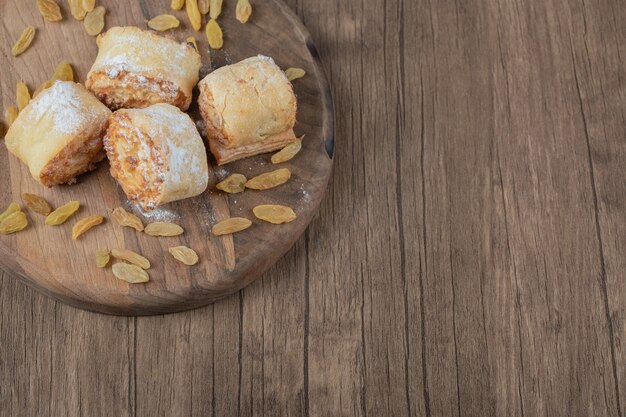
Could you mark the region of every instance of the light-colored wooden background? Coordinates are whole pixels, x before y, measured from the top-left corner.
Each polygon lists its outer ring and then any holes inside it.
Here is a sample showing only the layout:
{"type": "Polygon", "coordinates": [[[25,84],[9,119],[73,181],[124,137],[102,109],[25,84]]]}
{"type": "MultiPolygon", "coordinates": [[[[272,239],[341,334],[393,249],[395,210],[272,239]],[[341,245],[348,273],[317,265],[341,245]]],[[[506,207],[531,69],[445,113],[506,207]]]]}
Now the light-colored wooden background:
{"type": "Polygon", "coordinates": [[[87,313],[47,299],[4,274],[0,282],[0,414],[11,416],[53,415],[126,416],[443,416],[626,416],[626,94],[626,9],[620,0],[468,0],[392,0],[380,1],[288,0],[313,34],[332,86],[337,114],[335,172],[318,217],[292,250],[261,279],[234,296],[204,309],[164,317],[124,318],[87,313]]]}

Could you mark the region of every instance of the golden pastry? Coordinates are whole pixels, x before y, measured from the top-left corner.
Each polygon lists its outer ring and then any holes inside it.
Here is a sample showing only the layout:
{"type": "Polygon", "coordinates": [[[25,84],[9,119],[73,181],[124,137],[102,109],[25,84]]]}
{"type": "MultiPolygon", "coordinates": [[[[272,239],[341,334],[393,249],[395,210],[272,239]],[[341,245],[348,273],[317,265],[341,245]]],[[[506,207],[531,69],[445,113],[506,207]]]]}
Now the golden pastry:
{"type": "Polygon", "coordinates": [[[130,200],[136,201],[145,209],[149,210],[166,203],[199,195],[206,189],[208,182],[208,165],[205,147],[194,123],[189,116],[170,104],[157,104],[143,109],[125,109],[116,111],[111,117],[104,144],[111,167],[111,174],[119,183],[130,200]]]}
{"type": "Polygon", "coordinates": [[[158,103],[168,103],[178,107],[184,111],[188,109],[192,99],[192,91],[198,81],[201,58],[197,51],[186,42],[180,43],[170,38],[158,35],[151,31],[145,31],[135,27],[114,27],[97,38],[99,50],[96,60],[87,76],[86,87],[110,108],[142,108],[158,103]]]}
{"type": "Polygon", "coordinates": [[[211,151],[216,158],[219,165],[254,155],[279,149],[296,140],[293,129],[296,119],[297,103],[291,84],[285,75],[270,57],[258,56],[246,59],[238,63],[220,68],[205,77],[199,84],[200,94],[199,105],[206,129],[211,151]]]}
{"type": "Polygon", "coordinates": [[[22,110],[6,135],[6,145],[9,151],[22,160],[28,167],[33,177],[44,186],[49,187],[60,184],[73,182],[76,176],[95,168],[95,164],[104,158],[102,138],[106,130],[108,118],[111,114],[110,110],[81,85],[70,81],[57,81],[49,88],[43,91],[22,110]]]}

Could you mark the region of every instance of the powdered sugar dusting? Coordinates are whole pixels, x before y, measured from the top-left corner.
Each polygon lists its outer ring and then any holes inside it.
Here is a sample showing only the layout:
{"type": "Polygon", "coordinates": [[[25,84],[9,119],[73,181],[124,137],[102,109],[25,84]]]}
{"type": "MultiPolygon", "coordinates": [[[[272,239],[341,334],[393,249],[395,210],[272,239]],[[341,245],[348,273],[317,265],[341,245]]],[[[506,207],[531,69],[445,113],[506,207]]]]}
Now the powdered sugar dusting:
{"type": "MultiPolygon", "coordinates": [[[[106,72],[111,78],[115,78],[121,71],[136,72],[149,71],[155,69],[151,66],[142,64],[135,55],[125,52],[120,53],[107,58],[106,63],[107,68],[106,72]]],[[[167,44],[158,42],[154,42],[154,49],[151,50],[151,54],[169,57],[163,69],[169,73],[177,74],[181,76],[185,76],[185,72],[181,66],[174,64],[185,58],[187,52],[186,47],[182,44],[178,44],[178,48],[171,45],[171,40],[166,40],[167,44]]],[[[130,35],[127,42],[143,42],[134,35],[130,35]]]]}
{"type": "Polygon", "coordinates": [[[187,135],[193,133],[198,134],[195,130],[195,126],[185,114],[173,106],[165,104],[157,104],[141,110],[141,111],[156,122],[150,125],[148,133],[152,138],[161,135],[165,135],[166,137],[173,136],[187,135]]]}
{"type": "Polygon", "coordinates": [[[222,166],[219,166],[214,168],[214,172],[220,181],[224,179],[230,175],[229,171],[227,170],[222,166]]]}
{"type": "Polygon", "coordinates": [[[192,203],[192,209],[194,213],[194,222],[199,225],[208,229],[212,226],[217,222],[214,210],[211,204],[212,197],[211,199],[212,192],[210,191],[190,200],[192,203]]]}
{"type": "Polygon", "coordinates": [[[127,208],[135,214],[150,222],[171,222],[175,223],[181,219],[180,215],[176,211],[168,209],[161,207],[157,207],[153,210],[143,210],[139,204],[129,201],[127,203],[127,208]]]}
{"type": "MultiPolygon", "coordinates": [[[[116,78],[120,72],[130,72],[137,73],[154,71],[154,62],[161,62],[162,66],[159,71],[181,78],[188,76],[189,69],[183,63],[191,61],[195,52],[185,42],[181,43],[137,28],[121,28],[117,27],[108,31],[101,40],[101,42],[116,42],[109,48],[101,48],[92,70],[104,71],[111,79],[116,78]],[[149,48],[144,47],[149,41],[149,48]],[[106,39],[112,36],[114,40],[106,39]],[[137,53],[140,48],[141,54],[137,53]]],[[[200,65],[200,60],[198,56],[198,69],[200,65]]]]}
{"type": "Polygon", "coordinates": [[[202,120],[198,120],[195,122],[196,126],[196,127],[201,136],[206,138],[208,136],[205,128],[204,123],[202,120]]]}
{"type": "MultiPolygon", "coordinates": [[[[276,64],[275,63],[273,59],[273,58],[263,55],[260,54],[256,56],[258,59],[263,60],[272,64],[276,64]]],[[[249,57],[248,59],[250,59],[249,57]]]]}
{"type": "Polygon", "coordinates": [[[200,173],[206,166],[206,162],[200,161],[200,156],[205,154],[203,149],[199,153],[196,144],[192,143],[183,142],[182,139],[197,138],[197,143],[202,144],[202,140],[199,136],[194,124],[188,116],[172,106],[164,104],[157,104],[142,110],[146,115],[155,121],[149,125],[148,135],[153,138],[159,137],[168,139],[167,144],[169,151],[168,159],[169,171],[169,180],[173,183],[178,185],[181,181],[181,173],[191,174],[193,178],[200,177],[200,173]]]}
{"type": "Polygon", "coordinates": [[[27,114],[29,123],[35,123],[44,117],[48,117],[52,120],[55,130],[65,134],[71,134],[76,133],[79,129],[92,122],[95,122],[99,115],[91,106],[85,106],[84,100],[79,97],[79,84],[67,81],[68,82],[57,81],[49,88],[41,92],[31,103],[29,112],[27,114]]]}
{"type": "Polygon", "coordinates": [[[301,184],[299,188],[299,194],[300,198],[304,203],[308,203],[311,202],[311,196],[309,192],[305,189],[305,185],[303,184],[301,184]]]}

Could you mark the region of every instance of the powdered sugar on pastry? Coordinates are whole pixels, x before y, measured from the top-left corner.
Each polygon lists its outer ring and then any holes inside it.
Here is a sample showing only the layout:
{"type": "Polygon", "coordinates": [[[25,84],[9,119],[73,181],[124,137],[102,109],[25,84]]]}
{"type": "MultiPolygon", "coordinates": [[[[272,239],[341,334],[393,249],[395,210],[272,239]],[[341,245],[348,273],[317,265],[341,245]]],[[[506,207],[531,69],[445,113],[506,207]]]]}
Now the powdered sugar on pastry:
{"type": "Polygon", "coordinates": [[[51,187],[58,184],[74,182],[75,177],[94,168],[96,163],[104,157],[102,150],[102,137],[106,129],[108,117],[112,113],[79,83],[57,81],[50,87],[43,91],[22,110],[6,135],[6,147],[28,166],[33,177],[44,186],[51,187]]]}
{"type": "Polygon", "coordinates": [[[41,119],[45,114],[49,114],[53,123],[53,128],[63,133],[68,134],[75,133],[87,123],[93,122],[100,114],[97,110],[101,111],[100,107],[96,109],[84,106],[78,95],[78,91],[75,87],[75,83],[57,81],[50,87],[39,94],[31,103],[31,110],[27,115],[27,122],[35,122],[41,119]]]}
{"type": "Polygon", "coordinates": [[[186,68],[178,64],[190,55],[190,47],[185,43],[179,43],[171,39],[139,30],[124,28],[117,36],[116,43],[131,45],[141,45],[143,53],[139,55],[133,54],[137,49],[133,47],[122,49],[113,48],[104,50],[97,57],[94,67],[101,66],[110,77],[115,79],[122,71],[142,73],[154,70],[154,64],[158,61],[161,65],[160,69],[164,72],[180,77],[186,76],[186,68]],[[146,40],[150,38],[150,46],[146,45],[146,40]],[[167,55],[168,60],[161,60],[167,55]]]}
{"type": "Polygon", "coordinates": [[[144,109],[132,109],[120,110],[113,115],[104,143],[111,165],[111,173],[118,181],[130,199],[139,203],[145,209],[150,210],[161,204],[198,195],[206,189],[208,182],[208,165],[205,148],[192,120],[177,108],[168,104],[158,104],[144,109]]]}
{"type": "Polygon", "coordinates": [[[218,69],[205,77],[198,85],[200,92],[198,102],[205,126],[211,150],[220,165],[228,162],[281,148],[295,140],[293,129],[295,123],[297,105],[291,84],[281,69],[268,57],[260,55],[218,69]]]}
{"type": "MultiPolygon", "coordinates": [[[[180,188],[181,184],[181,173],[186,173],[190,174],[192,178],[201,178],[200,173],[206,164],[206,154],[198,152],[199,147],[194,145],[198,143],[190,144],[188,140],[180,140],[177,138],[189,138],[200,137],[193,122],[185,115],[180,112],[172,110],[171,106],[163,105],[155,105],[143,110],[146,116],[151,118],[156,121],[149,126],[148,135],[152,138],[164,137],[171,138],[163,143],[168,160],[168,168],[171,182],[180,188]]],[[[202,149],[204,152],[204,145],[202,149]]]]}
{"type": "Polygon", "coordinates": [[[86,86],[111,108],[143,108],[155,103],[169,103],[186,111],[191,102],[192,91],[198,80],[201,63],[200,54],[185,42],[181,43],[150,31],[145,31],[135,27],[115,27],[98,37],[99,54],[87,77],[86,86]]]}

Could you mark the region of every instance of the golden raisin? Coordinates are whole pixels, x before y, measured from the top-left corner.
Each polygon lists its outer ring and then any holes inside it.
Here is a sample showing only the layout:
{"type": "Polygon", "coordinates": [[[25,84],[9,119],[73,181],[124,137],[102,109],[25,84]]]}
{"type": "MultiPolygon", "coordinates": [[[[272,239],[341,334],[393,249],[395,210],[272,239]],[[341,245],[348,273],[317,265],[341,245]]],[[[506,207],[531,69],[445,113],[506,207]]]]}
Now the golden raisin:
{"type": "Polygon", "coordinates": [[[27,106],[31,98],[30,93],[27,86],[24,82],[25,81],[21,81],[17,83],[16,92],[16,100],[18,108],[20,112],[27,106]]]}
{"type": "Polygon", "coordinates": [[[185,232],[179,225],[171,223],[165,222],[156,222],[149,224],[145,227],[144,232],[149,235],[154,236],[160,236],[167,237],[180,235],[185,232]]]}
{"type": "Polygon", "coordinates": [[[185,5],[185,0],[172,0],[171,3],[171,8],[174,10],[181,10],[185,5]]]}
{"type": "Polygon", "coordinates": [[[196,264],[199,259],[197,253],[193,249],[183,246],[169,248],[169,251],[175,259],[187,265],[191,266],[196,264]]]}
{"type": "Polygon", "coordinates": [[[72,15],[75,19],[80,20],[82,21],[85,17],[88,11],[84,9],[82,2],[82,0],[68,0],[69,5],[70,7],[70,11],[72,15]]]}
{"type": "Polygon", "coordinates": [[[138,266],[144,269],[149,269],[151,265],[148,259],[139,254],[129,250],[123,249],[111,249],[111,254],[114,258],[126,261],[138,266]]]}
{"type": "Polygon", "coordinates": [[[218,23],[214,19],[210,19],[206,26],[206,34],[209,44],[212,49],[221,49],[223,46],[223,34],[221,29],[218,23]]]}
{"type": "Polygon", "coordinates": [[[25,214],[20,211],[11,214],[0,222],[0,233],[5,234],[10,234],[15,233],[24,229],[28,226],[28,221],[25,214]]]}
{"type": "Polygon", "coordinates": [[[194,37],[189,37],[186,39],[187,43],[188,43],[192,45],[196,51],[199,51],[197,43],[194,37]]]}
{"type": "Polygon", "coordinates": [[[198,7],[201,14],[206,15],[208,12],[209,14],[210,5],[209,0],[198,0],[198,7]]]}
{"type": "Polygon", "coordinates": [[[212,233],[216,236],[218,236],[235,233],[246,229],[250,227],[252,223],[249,219],[238,217],[234,217],[219,222],[212,227],[212,233]]]}
{"type": "Polygon", "coordinates": [[[54,82],[53,80],[48,80],[44,82],[39,86],[37,88],[34,92],[32,96],[34,98],[35,98],[44,90],[50,87],[51,87],[54,82]]]}
{"type": "Polygon", "coordinates": [[[96,226],[100,224],[104,221],[103,217],[98,215],[89,216],[84,218],[80,220],[73,226],[72,231],[72,239],[75,240],[80,236],[89,230],[96,226]]]}
{"type": "Polygon", "coordinates": [[[21,211],[19,204],[12,202],[4,212],[0,214],[0,223],[12,214],[21,211]]]}
{"type": "Polygon", "coordinates": [[[296,139],[293,143],[289,144],[280,151],[271,156],[271,161],[273,164],[277,164],[289,161],[301,150],[302,144],[301,139],[296,139]]]}
{"type": "Polygon", "coordinates": [[[8,106],[5,111],[5,120],[9,128],[13,123],[16,119],[17,119],[19,111],[18,111],[17,107],[13,106],[8,106]]]}
{"type": "Polygon", "coordinates": [[[166,31],[175,28],[179,27],[180,22],[175,16],[167,14],[163,14],[155,17],[148,22],[148,25],[151,29],[159,31],[166,31]]]}
{"type": "Polygon", "coordinates": [[[186,0],[185,5],[187,14],[189,18],[190,22],[195,31],[200,31],[202,24],[202,16],[199,10],[197,0],[186,0]]]}
{"type": "Polygon", "coordinates": [[[236,7],[236,18],[242,23],[246,23],[249,19],[251,15],[252,11],[252,7],[249,0],[238,0],[236,7]]]}
{"type": "Polygon", "coordinates": [[[149,281],[149,276],[147,272],[138,266],[122,262],[121,263],[117,263],[112,266],[112,271],[114,275],[119,279],[123,280],[129,283],[144,283],[149,281]]]}
{"type": "Polygon", "coordinates": [[[289,180],[291,176],[290,170],[286,168],[282,168],[277,170],[265,173],[257,176],[249,180],[245,183],[245,187],[248,188],[258,190],[266,190],[277,186],[283,184],[289,180]]]}
{"type": "Polygon", "coordinates": [[[305,76],[306,72],[301,68],[288,68],[285,70],[285,74],[289,80],[290,81],[296,80],[305,76]]]}
{"type": "Polygon", "coordinates": [[[86,30],[88,34],[92,36],[96,36],[101,33],[104,28],[105,24],[105,19],[106,9],[102,6],[97,6],[92,11],[88,12],[84,20],[84,25],[86,30]]]}
{"type": "Polygon", "coordinates": [[[31,44],[34,38],[36,31],[34,27],[30,26],[25,28],[16,42],[12,48],[12,55],[15,57],[21,54],[26,51],[26,50],[31,44]]]}
{"type": "Polygon", "coordinates": [[[287,68],[289,69],[285,70],[285,74],[289,80],[289,81],[293,81],[300,78],[304,77],[306,73],[303,69],[299,68],[287,68]]]}
{"type": "Polygon", "coordinates": [[[236,193],[242,193],[245,189],[245,185],[247,180],[245,176],[241,174],[233,174],[228,177],[216,185],[216,188],[225,192],[233,194],[236,193]]]}
{"type": "Polygon", "coordinates": [[[108,264],[110,260],[110,252],[106,249],[99,249],[96,253],[96,263],[97,267],[102,268],[106,267],[108,264]]]}
{"type": "Polygon", "coordinates": [[[96,2],[96,0],[82,0],[82,7],[86,12],[90,12],[94,10],[96,2]]]}
{"type": "Polygon", "coordinates": [[[41,84],[35,91],[32,96],[33,98],[38,96],[42,91],[52,86],[55,81],[74,81],[74,72],[70,64],[66,61],[61,61],[57,66],[54,71],[52,77],[41,84]]]}
{"type": "Polygon", "coordinates": [[[209,13],[211,19],[217,19],[221,13],[222,9],[222,5],[223,1],[221,0],[210,0],[209,13]]]}
{"type": "Polygon", "coordinates": [[[51,81],[57,81],[55,80],[64,81],[74,81],[74,73],[72,68],[70,64],[66,61],[61,61],[55,69],[51,78],[51,81]]]}
{"type": "Polygon", "coordinates": [[[289,207],[280,205],[260,205],[253,208],[253,212],[257,218],[275,224],[280,224],[290,222],[296,219],[296,215],[294,211],[289,207]]]}
{"type": "Polygon", "coordinates": [[[62,224],[80,208],[80,203],[77,201],[72,201],[60,207],[55,210],[46,217],[45,224],[48,225],[54,226],[62,224]]]}
{"type": "Polygon", "coordinates": [[[133,228],[138,231],[143,231],[144,227],[142,221],[138,217],[133,214],[128,212],[121,207],[116,207],[111,213],[111,215],[116,222],[121,226],[129,227],[133,228]]]}
{"type": "Polygon", "coordinates": [[[61,11],[59,5],[53,0],[37,0],[37,4],[39,12],[43,16],[45,20],[51,22],[62,21],[62,16],[61,11]]]}
{"type": "Polygon", "coordinates": [[[22,199],[27,207],[33,211],[37,213],[45,216],[49,215],[52,211],[52,207],[46,200],[41,197],[34,194],[24,193],[22,195],[22,199]]]}

